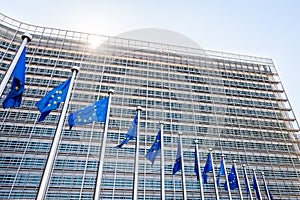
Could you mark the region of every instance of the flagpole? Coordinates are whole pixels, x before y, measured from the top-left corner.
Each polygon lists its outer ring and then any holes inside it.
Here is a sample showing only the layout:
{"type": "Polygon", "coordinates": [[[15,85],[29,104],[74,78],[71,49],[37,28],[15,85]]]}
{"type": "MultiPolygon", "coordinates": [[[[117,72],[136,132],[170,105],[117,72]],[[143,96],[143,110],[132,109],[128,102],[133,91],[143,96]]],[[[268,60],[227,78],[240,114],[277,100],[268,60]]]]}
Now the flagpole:
{"type": "Polygon", "coordinates": [[[259,184],[257,180],[257,178],[256,174],[255,169],[253,169],[253,173],[256,183],[258,191],[258,193],[261,200],[262,198],[262,197],[259,184]]]}
{"type": "Polygon", "coordinates": [[[95,189],[94,194],[94,200],[99,200],[100,198],[101,183],[103,174],[103,164],[105,152],[107,135],[109,118],[111,102],[111,97],[113,93],[114,95],[114,90],[112,89],[111,88],[108,92],[109,96],[107,112],[106,117],[105,125],[104,130],[102,136],[102,142],[100,156],[98,164],[98,169],[96,179],[95,189]]]}
{"type": "Polygon", "coordinates": [[[234,169],[235,169],[236,178],[238,183],[238,187],[240,196],[240,199],[243,200],[243,196],[240,184],[238,173],[236,166],[236,160],[233,160],[234,169]]]}
{"type": "Polygon", "coordinates": [[[138,198],[138,176],[139,168],[138,170],[139,162],[139,141],[140,123],[140,116],[142,109],[140,106],[137,106],[136,110],[137,112],[137,123],[136,136],[135,153],[134,171],[133,191],[132,199],[135,200],[139,199],[138,198]]]}
{"type": "Polygon", "coordinates": [[[164,133],[163,126],[164,126],[163,122],[160,122],[160,127],[161,137],[160,141],[161,145],[160,152],[161,150],[160,155],[160,162],[161,178],[160,176],[161,180],[161,199],[164,200],[165,198],[165,182],[164,161],[164,133]]]}
{"type": "Polygon", "coordinates": [[[178,133],[179,137],[180,147],[181,165],[181,172],[182,184],[183,200],[186,200],[187,199],[186,188],[185,176],[184,165],[183,153],[182,144],[182,140],[181,135],[182,137],[182,132],[180,132],[178,133]]]}
{"type": "Polygon", "coordinates": [[[219,196],[218,192],[217,181],[216,183],[217,180],[216,179],[215,170],[213,162],[212,149],[211,147],[209,150],[209,152],[210,156],[212,165],[213,174],[213,178],[215,191],[216,199],[219,200],[219,196]]]}
{"type": "Polygon", "coordinates": [[[199,175],[199,183],[200,189],[201,199],[204,200],[204,194],[203,187],[202,176],[200,168],[200,162],[198,152],[199,151],[198,148],[198,140],[193,141],[195,142],[196,152],[196,156],[198,168],[197,170],[199,175]]]}
{"type": "Polygon", "coordinates": [[[265,179],[264,172],[261,172],[263,179],[264,185],[268,199],[268,200],[272,200],[271,199],[269,192],[268,187],[265,179]]]}
{"type": "Polygon", "coordinates": [[[67,110],[74,83],[75,77],[79,70],[79,67],[75,66],[73,66],[71,70],[72,72],[72,76],[63,107],[62,111],[61,112],[60,117],[52,143],[45,167],[44,169],[42,178],[40,183],[36,200],[41,200],[45,199],[49,184],[50,177],[52,173],[54,163],[60,139],[61,139],[61,134],[67,110]]]}
{"type": "Polygon", "coordinates": [[[252,192],[251,191],[249,182],[248,177],[246,170],[246,165],[244,164],[242,165],[244,173],[244,174],[246,178],[246,184],[247,184],[250,196],[250,199],[253,200],[252,192]]]}
{"type": "Polygon", "coordinates": [[[30,42],[33,36],[27,33],[26,33],[21,36],[21,37],[23,41],[22,42],[13,60],[4,77],[0,85],[0,97],[1,97],[10,78],[12,73],[13,72],[16,65],[26,45],[26,44],[30,42]]]}
{"type": "Polygon", "coordinates": [[[224,157],[225,157],[223,153],[221,156],[221,157],[224,168],[225,176],[226,183],[228,190],[228,195],[230,200],[232,200],[231,192],[229,183],[228,178],[227,170],[226,167],[224,157]]]}

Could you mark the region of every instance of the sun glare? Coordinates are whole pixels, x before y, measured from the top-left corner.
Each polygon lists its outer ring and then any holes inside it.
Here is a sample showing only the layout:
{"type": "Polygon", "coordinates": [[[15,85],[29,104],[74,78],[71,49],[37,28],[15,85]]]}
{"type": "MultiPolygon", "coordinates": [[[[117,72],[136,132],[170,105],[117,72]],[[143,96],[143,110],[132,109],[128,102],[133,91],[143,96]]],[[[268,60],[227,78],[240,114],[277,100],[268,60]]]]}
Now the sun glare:
{"type": "Polygon", "coordinates": [[[104,37],[99,36],[95,35],[90,35],[88,39],[88,43],[90,48],[93,49],[95,49],[96,48],[104,42],[104,37]]]}

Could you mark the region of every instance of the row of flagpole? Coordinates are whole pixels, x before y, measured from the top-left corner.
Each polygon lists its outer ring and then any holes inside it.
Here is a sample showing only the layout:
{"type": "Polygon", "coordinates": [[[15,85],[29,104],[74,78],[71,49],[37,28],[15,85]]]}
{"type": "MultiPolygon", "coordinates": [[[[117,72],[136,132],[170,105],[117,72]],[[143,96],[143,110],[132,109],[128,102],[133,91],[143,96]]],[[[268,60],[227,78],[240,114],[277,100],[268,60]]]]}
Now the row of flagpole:
{"type": "MultiPolygon", "coordinates": [[[[243,195],[238,174],[236,165],[236,161],[233,161],[231,172],[227,174],[225,162],[223,153],[220,162],[220,167],[218,176],[216,176],[213,160],[212,153],[212,149],[209,149],[208,157],[202,174],[200,172],[200,165],[198,151],[198,142],[199,141],[195,140],[195,170],[199,183],[200,189],[201,199],[204,199],[203,183],[207,183],[207,177],[206,173],[213,171],[213,177],[216,199],[219,199],[219,194],[218,190],[220,178],[221,175],[225,175],[226,180],[224,186],[228,192],[228,196],[230,200],[232,199],[231,190],[238,188],[240,197],[240,199],[243,199],[243,195]],[[205,176],[205,181],[202,181],[202,176],[205,176]]],[[[157,134],[156,138],[151,147],[147,152],[145,157],[153,163],[153,164],[160,150],[161,160],[160,162],[161,166],[161,199],[165,199],[164,170],[164,155],[163,151],[164,147],[163,142],[163,123],[160,123],[160,129],[157,134]]],[[[179,140],[175,163],[173,167],[173,175],[175,175],[177,171],[181,170],[182,186],[182,198],[185,200],[187,199],[186,189],[186,185],[184,167],[183,153],[182,148],[182,133],[179,133],[179,140]]],[[[116,147],[120,148],[130,140],[136,138],[136,143],[138,143],[138,133],[129,130],[121,144],[116,147]]],[[[253,168],[253,187],[256,191],[256,195],[257,199],[262,199],[260,190],[255,171],[253,168]]],[[[243,169],[247,193],[251,199],[253,199],[248,178],[246,171],[246,165],[242,165],[243,169]]],[[[262,172],[265,188],[266,194],[269,200],[273,199],[272,198],[271,194],[267,188],[267,184],[265,180],[263,172],[262,172]]],[[[134,119],[132,125],[138,126],[135,130],[139,130],[139,124],[134,119]]],[[[133,189],[133,193],[136,194],[138,189],[136,184],[134,184],[133,189]]],[[[138,160],[138,152],[136,148],[135,153],[135,160],[138,160]]],[[[136,183],[136,172],[137,168],[135,168],[135,174],[134,183],[136,183]]],[[[133,196],[133,200],[137,197],[133,196]]]]}
{"type": "MultiPolygon", "coordinates": [[[[54,163],[57,153],[58,146],[61,138],[61,134],[64,124],[67,111],[75,79],[80,67],[75,67],[71,68],[72,76],[64,82],[47,93],[41,100],[36,103],[36,107],[40,110],[41,115],[38,121],[43,121],[49,114],[53,110],[57,109],[62,101],[64,103],[52,142],[38,190],[36,198],[38,200],[42,200],[46,198],[46,193],[48,189],[54,163]]],[[[96,121],[101,122],[105,122],[104,130],[102,136],[102,142],[95,187],[94,194],[94,199],[96,200],[100,199],[100,192],[103,169],[103,163],[105,152],[106,142],[108,127],[111,99],[111,95],[115,92],[112,90],[108,90],[109,97],[101,99],[89,106],[70,114],[68,118],[70,129],[76,125],[84,125],[96,121]],[[81,120],[81,116],[85,118],[81,120]]],[[[32,36],[26,33],[21,36],[23,40],[0,85],[0,96],[1,98],[10,78],[13,78],[10,90],[3,102],[2,105],[3,109],[10,108],[15,108],[20,107],[25,86],[26,56],[26,44],[31,41],[32,36]]]]}
{"type": "MultiPolygon", "coordinates": [[[[213,176],[215,195],[216,199],[219,199],[219,193],[218,189],[221,175],[225,175],[225,180],[224,187],[228,192],[228,196],[230,200],[232,199],[231,190],[238,188],[239,192],[240,199],[243,200],[243,195],[240,182],[239,177],[237,170],[236,162],[234,159],[230,174],[227,174],[227,172],[224,157],[222,153],[220,164],[219,172],[217,176],[216,175],[214,168],[212,153],[212,149],[209,149],[208,157],[201,175],[200,170],[200,165],[198,153],[198,142],[199,141],[195,140],[195,172],[199,181],[201,199],[204,199],[204,195],[203,184],[207,184],[207,177],[206,173],[213,171],[213,176]],[[202,179],[205,175],[204,180],[202,179]],[[216,181],[216,176],[218,178],[216,181]]],[[[261,200],[262,198],[261,190],[258,183],[256,173],[254,168],[253,170],[253,189],[255,190],[257,199],[261,200]]],[[[246,190],[247,196],[249,195],[251,200],[253,199],[253,197],[250,189],[250,185],[248,177],[246,170],[246,165],[242,164],[244,176],[246,186],[246,190]]],[[[266,195],[268,200],[272,200],[273,198],[268,188],[267,183],[265,179],[264,172],[261,172],[262,177],[266,195]]],[[[184,183],[184,170],[183,157],[181,157],[181,171],[182,180],[184,183]]],[[[182,187],[183,193],[183,199],[186,199],[185,185],[183,183],[182,187]]],[[[179,134],[179,144],[181,141],[181,134],[179,134]]],[[[182,150],[182,145],[180,143],[180,148],[179,146],[178,149],[182,150]]],[[[173,175],[177,172],[173,171],[173,175]]],[[[184,154],[181,151],[181,156],[184,154]]],[[[176,157],[176,163],[177,161],[177,155],[176,157]]]]}
{"type": "MultiPolygon", "coordinates": [[[[80,67],[72,67],[72,77],[50,91],[40,100],[35,104],[41,113],[39,121],[43,121],[51,111],[58,108],[60,103],[65,102],[63,106],[54,136],[40,183],[36,199],[39,200],[45,199],[49,185],[49,181],[53,170],[53,166],[62,132],[74,83],[80,67]]],[[[105,123],[102,138],[101,151],[99,157],[98,167],[94,195],[94,200],[100,200],[101,183],[103,174],[103,168],[108,128],[111,101],[111,97],[114,91],[109,89],[108,97],[99,100],[88,106],[87,106],[68,115],[68,122],[70,129],[74,126],[83,125],[96,121],[105,123]]],[[[23,41],[5,76],[2,81],[0,87],[1,97],[10,77],[13,77],[10,91],[3,103],[3,108],[20,107],[25,84],[25,79],[26,45],[32,38],[28,33],[22,36],[23,41]]],[[[226,182],[224,185],[225,189],[227,188],[229,199],[232,199],[230,190],[237,188],[239,189],[240,198],[243,199],[243,196],[235,162],[233,162],[231,172],[227,175],[224,157],[222,154],[218,179],[217,179],[213,162],[212,149],[209,150],[207,160],[202,173],[200,171],[200,161],[198,153],[198,141],[195,141],[195,172],[199,181],[201,197],[204,200],[204,195],[203,184],[207,183],[207,173],[213,171],[213,177],[216,199],[220,199],[218,189],[220,176],[225,175],[226,182]]],[[[130,140],[135,139],[135,152],[132,199],[138,200],[138,175],[139,147],[140,117],[142,109],[139,105],[136,109],[137,113],[123,141],[115,147],[120,148],[130,140]]],[[[161,199],[165,199],[164,147],[163,136],[164,138],[163,123],[160,123],[160,129],[155,140],[145,157],[153,163],[160,151],[161,187],[161,199]]],[[[182,186],[182,195],[184,200],[187,200],[186,186],[182,145],[182,133],[179,133],[179,140],[175,163],[173,167],[173,176],[176,172],[181,170],[182,186]]],[[[256,195],[257,199],[262,199],[262,197],[256,175],[255,170],[253,170],[253,187],[256,191],[256,195]]],[[[245,165],[243,165],[244,174],[247,192],[250,194],[250,198],[253,199],[250,189],[247,175],[245,165]]],[[[267,186],[263,172],[262,175],[268,200],[273,199],[267,186]]]]}
{"type": "MultiPolygon", "coordinates": [[[[227,189],[229,199],[232,200],[231,190],[238,188],[239,192],[240,199],[243,200],[243,195],[235,159],[230,172],[228,175],[227,172],[223,153],[221,156],[219,172],[217,176],[215,170],[213,162],[212,149],[209,149],[208,155],[202,174],[201,174],[200,170],[200,164],[198,152],[198,142],[199,141],[195,140],[195,171],[199,184],[201,199],[204,199],[204,193],[203,184],[207,184],[207,173],[211,171],[213,172],[213,178],[215,195],[216,199],[219,199],[219,193],[218,189],[221,175],[225,175],[225,180],[224,187],[226,191],[227,189]]],[[[177,171],[181,170],[182,188],[182,198],[185,200],[187,199],[186,188],[185,174],[184,169],[184,164],[182,146],[182,133],[179,133],[179,140],[175,163],[173,167],[173,175],[175,175],[177,171]]],[[[158,154],[158,150],[160,150],[161,160],[161,168],[162,170],[164,166],[163,135],[163,123],[160,124],[160,129],[157,135],[159,138],[159,140],[156,139],[153,144],[151,148],[147,151],[146,158],[150,160],[153,164],[155,159],[158,154]],[[153,149],[153,146],[157,146],[161,148],[157,148],[153,149]],[[158,142],[161,145],[154,145],[158,142]],[[152,154],[149,156],[147,155],[152,154]]],[[[258,183],[256,173],[254,168],[253,170],[253,188],[256,193],[256,198],[260,200],[262,199],[261,191],[258,183]]],[[[242,164],[245,181],[247,197],[249,195],[251,200],[253,199],[252,193],[251,193],[249,180],[246,171],[246,165],[242,164]]],[[[262,174],[266,195],[268,200],[272,200],[273,198],[268,188],[263,171],[262,174]]],[[[164,184],[161,180],[161,190],[162,191],[165,191],[164,184]]],[[[161,179],[164,180],[164,172],[165,171],[161,170],[161,179]]],[[[161,191],[161,194],[161,199],[165,199],[165,193],[161,191]]],[[[138,189],[134,186],[133,190],[135,191],[138,189]]]]}

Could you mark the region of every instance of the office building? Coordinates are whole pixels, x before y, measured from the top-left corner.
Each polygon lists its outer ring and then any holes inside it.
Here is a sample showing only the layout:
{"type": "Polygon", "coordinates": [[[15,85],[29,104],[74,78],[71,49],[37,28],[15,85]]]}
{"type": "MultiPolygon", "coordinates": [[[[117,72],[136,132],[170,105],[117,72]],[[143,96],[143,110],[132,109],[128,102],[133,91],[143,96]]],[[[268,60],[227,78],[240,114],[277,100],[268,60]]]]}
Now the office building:
{"type": "MultiPolygon", "coordinates": [[[[182,132],[187,192],[187,199],[200,199],[199,185],[194,172],[194,140],[198,139],[201,169],[203,169],[209,148],[212,148],[215,167],[218,173],[220,157],[224,153],[228,172],[234,159],[236,162],[244,199],[251,199],[247,197],[241,164],[246,164],[249,180],[252,186],[252,168],[256,169],[258,181],[262,189],[263,199],[266,199],[260,172],[264,172],[270,191],[275,199],[300,199],[300,165],[299,142],[297,138],[299,127],[272,59],[206,50],[195,47],[160,43],[138,40],[104,36],[32,25],[12,19],[0,14],[0,80],[2,80],[22,41],[21,35],[26,32],[33,36],[32,41],[27,44],[26,67],[26,83],[21,108],[0,109],[0,199],[35,199],[46,160],[62,107],[50,113],[44,122],[37,121],[40,115],[34,104],[48,92],[71,76],[71,67],[80,66],[69,105],[68,114],[107,96],[108,89],[115,89],[112,99],[101,191],[101,199],[132,199],[135,140],[131,141],[120,149],[114,147],[123,140],[136,112],[136,107],[141,105],[139,164],[138,199],[160,199],[160,163],[158,158],[153,165],[144,156],[151,146],[160,127],[159,121],[164,121],[165,165],[165,185],[166,199],[182,199],[182,190],[180,172],[172,176],[172,166],[175,160],[178,141],[178,133],[182,132]]],[[[88,125],[69,128],[66,119],[47,194],[47,199],[92,199],[93,195],[104,124],[96,122],[88,125]]],[[[212,173],[208,173],[208,184],[204,185],[205,199],[215,199],[212,177],[212,173]]],[[[225,179],[221,176],[220,199],[227,199],[228,196],[222,185],[225,179]]],[[[240,199],[238,189],[232,191],[233,199],[240,199]]],[[[1,104],[9,90],[11,80],[1,99],[1,104]]]]}

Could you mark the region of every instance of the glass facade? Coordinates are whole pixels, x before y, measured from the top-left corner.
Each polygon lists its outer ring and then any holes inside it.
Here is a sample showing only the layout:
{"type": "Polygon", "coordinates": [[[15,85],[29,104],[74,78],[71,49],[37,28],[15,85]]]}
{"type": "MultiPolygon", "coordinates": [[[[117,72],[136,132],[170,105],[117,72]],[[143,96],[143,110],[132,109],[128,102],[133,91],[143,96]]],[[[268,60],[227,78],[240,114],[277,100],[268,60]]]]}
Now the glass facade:
{"type": "MultiPolygon", "coordinates": [[[[263,189],[263,181],[260,172],[264,172],[270,191],[275,199],[300,199],[300,161],[298,133],[299,127],[286,95],[275,67],[271,59],[248,56],[141,41],[118,38],[30,25],[0,14],[0,79],[1,81],[21,43],[21,35],[26,32],[33,35],[32,41],[27,44],[26,69],[26,84],[21,107],[16,109],[0,109],[0,199],[34,199],[36,194],[62,107],[52,112],[44,122],[38,122],[39,113],[34,104],[54,87],[63,82],[71,75],[71,66],[79,66],[80,70],[76,79],[68,111],[70,113],[78,109],[106,96],[109,89],[115,90],[112,100],[101,190],[101,199],[132,199],[132,192],[134,165],[134,141],[131,141],[121,149],[115,148],[123,139],[136,113],[136,106],[142,106],[140,137],[138,190],[138,199],[160,199],[160,163],[158,158],[153,166],[144,156],[152,144],[160,126],[159,121],[164,121],[165,167],[165,187],[166,199],[182,199],[180,172],[172,177],[172,166],[175,160],[178,141],[178,132],[182,132],[187,192],[187,199],[200,199],[199,185],[194,172],[194,139],[199,140],[199,159],[203,170],[209,147],[213,149],[213,155],[217,173],[221,156],[224,153],[229,173],[232,161],[236,160],[244,198],[247,199],[241,164],[246,164],[251,185],[252,183],[252,168],[256,169],[259,183],[263,189]],[[93,49],[93,41],[97,41],[99,46],[93,49]]],[[[46,198],[51,199],[92,199],[94,190],[104,124],[96,123],[69,129],[66,119],[46,198]]],[[[205,199],[215,199],[212,174],[208,174],[208,184],[204,185],[205,199]]],[[[220,186],[219,193],[221,199],[227,199],[228,195],[224,188],[220,186]]],[[[233,199],[240,199],[238,189],[232,191],[233,199]]],[[[5,89],[4,96],[9,92],[9,85],[5,89]]],[[[267,198],[262,188],[263,199],[267,198]]],[[[221,183],[225,181],[222,176],[221,183]]]]}

